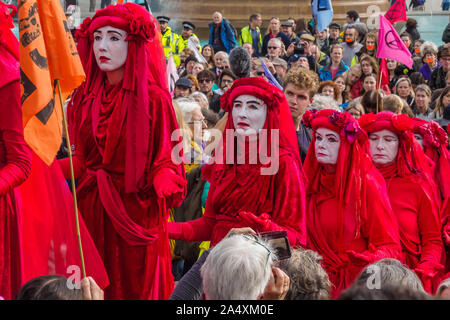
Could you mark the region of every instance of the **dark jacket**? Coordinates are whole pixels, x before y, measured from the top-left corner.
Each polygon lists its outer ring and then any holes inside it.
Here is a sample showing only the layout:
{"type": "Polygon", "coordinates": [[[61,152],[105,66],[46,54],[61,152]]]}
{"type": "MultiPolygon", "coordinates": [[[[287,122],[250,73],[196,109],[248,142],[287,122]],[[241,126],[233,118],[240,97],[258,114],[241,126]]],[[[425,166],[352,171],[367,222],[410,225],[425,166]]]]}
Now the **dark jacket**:
{"type": "Polygon", "coordinates": [[[300,127],[298,131],[296,131],[296,132],[301,159],[303,163],[305,159],[312,139],[312,135],[310,131],[302,124],[304,123],[300,123],[300,127]]]}
{"type": "Polygon", "coordinates": [[[445,88],[446,86],[445,77],[446,79],[446,73],[443,69],[443,65],[432,72],[428,82],[429,87],[433,90],[441,88],[445,88]]]}
{"type": "MultiPolygon", "coordinates": [[[[282,32],[280,31],[276,36],[276,38],[281,38],[282,42],[284,43],[285,49],[286,50],[287,50],[291,42],[288,36],[282,32]]],[[[263,43],[261,53],[262,56],[265,56],[267,53],[267,48],[269,40],[271,39],[270,34],[271,33],[267,34],[266,34],[263,39],[263,43]]]]}
{"type": "MultiPolygon", "coordinates": [[[[174,209],[174,222],[185,222],[197,219],[203,217],[202,208],[202,195],[206,182],[202,177],[201,172],[202,166],[198,166],[187,173],[187,194],[181,205],[177,208],[174,209]]],[[[202,242],[188,242],[180,240],[175,240],[174,254],[183,258],[186,262],[194,263],[197,259],[200,252],[199,244],[202,242]]]]}
{"type": "MultiPolygon", "coordinates": [[[[222,19],[221,25],[220,36],[220,40],[224,47],[227,53],[230,53],[231,50],[236,47],[236,39],[233,28],[230,23],[227,19],[222,19]]],[[[209,30],[210,34],[209,43],[211,45],[213,45],[214,41],[214,29],[215,25],[214,22],[210,22],[209,25],[209,30]]],[[[215,52],[217,52],[216,49],[215,52]]]]}

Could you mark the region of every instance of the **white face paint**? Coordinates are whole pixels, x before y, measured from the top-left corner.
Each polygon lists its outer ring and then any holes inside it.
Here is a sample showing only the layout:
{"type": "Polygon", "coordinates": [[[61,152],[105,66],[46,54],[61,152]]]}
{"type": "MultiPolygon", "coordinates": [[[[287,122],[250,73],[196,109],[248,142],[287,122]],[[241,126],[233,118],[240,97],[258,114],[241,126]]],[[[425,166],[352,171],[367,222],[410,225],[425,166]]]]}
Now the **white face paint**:
{"type": "Polygon", "coordinates": [[[421,134],[415,133],[414,136],[417,141],[423,150],[424,147],[423,142],[424,144],[423,137],[421,134]]]}
{"type": "Polygon", "coordinates": [[[233,123],[236,130],[237,134],[242,135],[248,135],[258,133],[264,126],[266,120],[267,114],[267,105],[263,101],[259,99],[254,96],[248,95],[239,95],[233,102],[233,109],[232,113],[233,123]]]}
{"type": "Polygon", "coordinates": [[[315,154],[318,162],[322,164],[331,164],[333,165],[337,163],[340,145],[341,143],[339,134],[334,131],[321,127],[316,130],[315,135],[315,154]]]}
{"type": "Polygon", "coordinates": [[[97,64],[100,69],[105,72],[109,72],[117,70],[124,66],[127,58],[128,48],[128,41],[125,40],[127,36],[127,32],[123,30],[109,26],[104,26],[94,31],[94,40],[93,49],[97,64]]]}
{"type": "Polygon", "coordinates": [[[390,130],[385,129],[380,131],[374,132],[369,134],[370,145],[370,149],[373,159],[374,164],[378,167],[386,166],[394,163],[396,160],[398,154],[399,140],[398,136],[390,130]]]}

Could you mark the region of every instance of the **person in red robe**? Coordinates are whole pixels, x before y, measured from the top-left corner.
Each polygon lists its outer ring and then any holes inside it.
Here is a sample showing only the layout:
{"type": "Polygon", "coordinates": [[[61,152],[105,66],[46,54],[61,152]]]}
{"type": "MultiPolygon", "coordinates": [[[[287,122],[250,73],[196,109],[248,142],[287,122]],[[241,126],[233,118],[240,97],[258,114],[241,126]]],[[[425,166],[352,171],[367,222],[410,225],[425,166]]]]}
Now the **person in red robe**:
{"type": "Polygon", "coordinates": [[[402,262],[406,263],[410,268],[416,272],[422,281],[427,292],[433,293],[442,275],[441,272],[444,268],[440,261],[443,256],[443,243],[441,237],[441,223],[439,215],[439,201],[436,195],[436,189],[428,160],[413,135],[413,120],[405,115],[397,115],[389,111],[384,111],[377,114],[367,114],[359,119],[361,127],[369,134],[370,148],[374,163],[385,179],[388,191],[389,199],[399,224],[403,256],[402,262]]]}
{"type": "MultiPolygon", "coordinates": [[[[168,89],[164,56],[158,22],[142,7],[131,2],[107,7],[97,11],[92,18],[86,18],[76,33],[78,51],[87,76],[86,80],[75,92],[68,106],[69,136],[74,146],[74,172],[79,179],[77,190],[79,210],[104,262],[111,284],[105,291],[105,299],[167,299],[173,290],[174,284],[171,268],[171,257],[167,232],[167,224],[169,209],[180,205],[187,192],[184,167],[171,159],[171,152],[181,140],[179,135],[171,136],[178,128],[168,89]]],[[[63,160],[62,167],[66,177],[70,176],[67,160],[63,160]]]]}
{"type": "Polygon", "coordinates": [[[16,193],[15,188],[25,181],[31,169],[31,151],[24,140],[23,132],[20,88],[19,45],[17,40],[10,29],[14,27],[12,19],[17,9],[13,6],[4,4],[0,1],[0,67],[1,73],[0,84],[0,206],[0,297],[7,299],[14,299],[23,282],[23,269],[21,216],[20,199],[16,193]]]}
{"type": "Polygon", "coordinates": [[[195,241],[211,241],[212,247],[226,236],[231,229],[251,228],[256,233],[269,231],[286,230],[291,247],[305,246],[306,242],[304,179],[295,131],[287,102],[282,91],[258,77],[237,79],[232,86],[221,98],[221,107],[229,114],[221,142],[217,148],[213,162],[205,165],[202,170],[203,178],[211,183],[203,217],[192,221],[169,223],[169,237],[176,240],[195,241]],[[267,155],[267,159],[263,159],[263,155],[267,155]],[[249,141],[258,142],[253,144],[249,141]]]}
{"type": "Polygon", "coordinates": [[[327,109],[316,112],[307,111],[302,119],[306,126],[313,129],[313,138],[304,165],[308,181],[306,198],[307,206],[308,247],[323,256],[323,265],[333,285],[330,296],[333,300],[338,297],[341,291],[350,286],[364,267],[382,258],[400,258],[400,243],[397,223],[389,203],[383,178],[370,161],[367,135],[362,131],[357,122],[350,114],[327,109]]]}
{"type": "Polygon", "coordinates": [[[449,273],[446,277],[450,276],[450,177],[450,154],[447,148],[449,142],[446,132],[435,121],[426,121],[418,118],[414,118],[414,127],[413,129],[414,135],[421,146],[425,154],[429,158],[434,169],[433,172],[434,177],[438,190],[441,202],[440,217],[442,224],[442,232],[444,244],[446,245],[446,272],[449,273]]]}

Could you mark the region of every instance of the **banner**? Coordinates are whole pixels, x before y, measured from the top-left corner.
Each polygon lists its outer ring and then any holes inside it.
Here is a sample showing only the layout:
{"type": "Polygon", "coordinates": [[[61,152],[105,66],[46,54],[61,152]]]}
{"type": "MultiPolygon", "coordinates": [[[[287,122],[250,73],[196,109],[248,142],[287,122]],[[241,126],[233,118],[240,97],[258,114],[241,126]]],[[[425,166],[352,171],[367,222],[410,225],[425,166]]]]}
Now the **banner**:
{"type": "Polygon", "coordinates": [[[168,59],[167,66],[167,70],[168,84],[169,92],[172,94],[175,88],[175,84],[179,77],[175,63],[175,62],[171,53],[168,59]]]}
{"type": "Polygon", "coordinates": [[[323,32],[321,31],[325,30],[332,21],[333,17],[333,9],[332,5],[331,0],[311,0],[312,14],[317,25],[317,28],[318,32],[323,32]]]}
{"type": "Polygon", "coordinates": [[[19,5],[19,30],[20,54],[21,96],[24,131],[24,136],[27,143],[46,164],[50,165],[53,161],[62,141],[62,117],[60,99],[55,80],[59,80],[61,85],[62,101],[65,101],[75,88],[79,86],[86,78],[64,13],[59,2],[55,0],[20,0],[19,5]]]}
{"type": "Polygon", "coordinates": [[[392,25],[384,16],[380,14],[380,20],[378,37],[378,41],[377,58],[385,58],[394,60],[404,64],[409,68],[411,68],[413,64],[410,51],[406,47],[402,41],[400,37],[392,25]]]}

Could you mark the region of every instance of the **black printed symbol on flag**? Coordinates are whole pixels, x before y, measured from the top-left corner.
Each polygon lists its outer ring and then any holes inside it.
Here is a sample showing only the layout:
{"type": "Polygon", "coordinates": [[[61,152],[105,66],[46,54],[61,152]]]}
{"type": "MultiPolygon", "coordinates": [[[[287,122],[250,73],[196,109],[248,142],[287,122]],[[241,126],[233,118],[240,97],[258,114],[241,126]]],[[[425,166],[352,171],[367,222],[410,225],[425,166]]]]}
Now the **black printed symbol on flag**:
{"type": "Polygon", "coordinates": [[[47,58],[42,56],[39,52],[37,48],[30,52],[30,56],[32,60],[39,68],[48,70],[48,65],[47,58]]]}
{"type": "Polygon", "coordinates": [[[20,69],[20,81],[23,88],[23,93],[21,97],[21,104],[23,105],[25,100],[36,90],[36,87],[26,75],[23,71],[24,70],[20,69]]]}
{"type": "Polygon", "coordinates": [[[385,42],[387,46],[391,49],[396,50],[401,50],[401,43],[400,45],[401,40],[397,39],[394,35],[394,32],[396,31],[390,30],[386,33],[385,38],[385,42]]]}
{"type": "Polygon", "coordinates": [[[405,12],[404,4],[403,0],[397,0],[391,7],[385,15],[385,18],[389,20],[390,21],[395,21],[398,19],[402,18],[403,14],[404,10],[405,12]]]}

